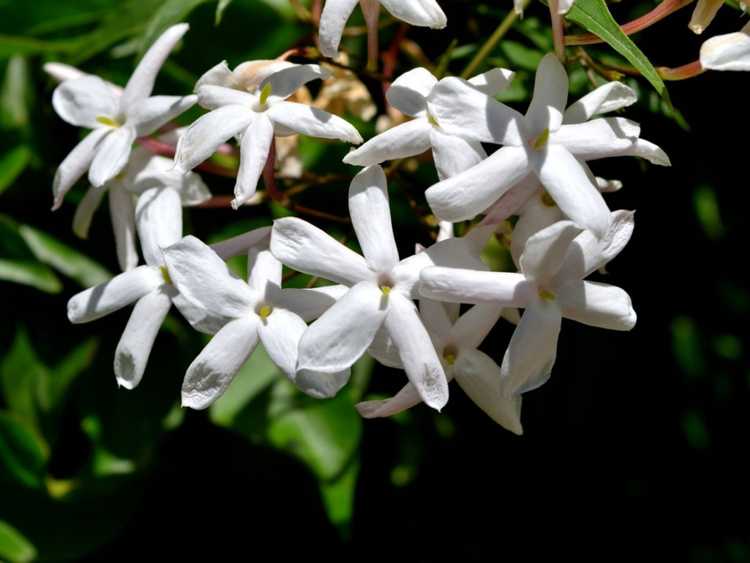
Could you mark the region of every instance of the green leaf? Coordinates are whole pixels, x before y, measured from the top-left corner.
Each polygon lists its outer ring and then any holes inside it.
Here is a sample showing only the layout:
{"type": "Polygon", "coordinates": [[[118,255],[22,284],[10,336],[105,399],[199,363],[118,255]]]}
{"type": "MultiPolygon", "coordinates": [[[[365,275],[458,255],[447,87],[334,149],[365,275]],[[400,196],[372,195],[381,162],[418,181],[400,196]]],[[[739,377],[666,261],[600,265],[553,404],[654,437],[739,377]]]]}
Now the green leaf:
{"type": "Polygon", "coordinates": [[[57,410],[62,404],[68,389],[75,379],[91,366],[96,354],[98,344],[95,339],[90,339],[75,347],[53,370],[46,370],[46,374],[41,380],[37,388],[37,396],[39,408],[46,413],[57,410]]]}
{"type": "Polygon", "coordinates": [[[49,454],[49,449],[43,438],[30,427],[17,418],[6,412],[0,412],[0,470],[0,476],[4,474],[28,487],[35,488],[43,488],[46,474],[46,465],[49,454]]]}
{"type": "Polygon", "coordinates": [[[645,55],[621,29],[611,14],[604,0],[576,0],[566,17],[599,37],[629,61],[652,85],[661,96],[668,100],[668,94],[665,84],[654,67],[645,55]]]}
{"type": "Polygon", "coordinates": [[[223,15],[228,6],[231,4],[232,0],[219,0],[217,6],[215,16],[215,26],[219,26],[223,17],[223,15]]]}
{"type": "Polygon", "coordinates": [[[33,561],[36,557],[37,553],[34,547],[21,533],[6,522],[0,520],[0,560],[7,560],[12,563],[25,563],[33,561]]]}
{"type": "Polygon", "coordinates": [[[357,480],[359,474],[360,466],[359,461],[353,461],[339,477],[333,481],[321,483],[320,490],[328,517],[332,524],[338,528],[339,532],[344,538],[348,538],[350,530],[349,526],[352,518],[357,480]]]}
{"type": "Polygon", "coordinates": [[[6,128],[21,128],[29,124],[29,112],[33,89],[28,62],[24,57],[17,55],[12,57],[8,62],[0,94],[0,111],[1,117],[0,122],[6,128]]]}
{"type": "Polygon", "coordinates": [[[14,183],[17,178],[25,169],[28,165],[31,159],[31,151],[27,146],[21,145],[10,150],[0,156],[0,194],[5,191],[8,187],[14,183]]]}
{"type": "Polygon", "coordinates": [[[209,0],[166,0],[151,18],[141,39],[140,52],[141,56],[149,48],[168,27],[183,21],[194,9],[209,0]]]}
{"type": "Polygon", "coordinates": [[[18,230],[20,234],[35,256],[41,261],[51,266],[60,272],[80,283],[84,288],[100,284],[112,278],[112,274],[96,262],[55,239],[50,235],[27,225],[21,225],[18,230]]]}
{"type": "Polygon", "coordinates": [[[0,384],[5,402],[9,410],[15,415],[32,425],[38,427],[37,404],[36,396],[38,383],[48,375],[46,367],[41,363],[32,346],[26,330],[20,326],[9,351],[2,359],[0,366],[0,384]]]}
{"type": "Polygon", "coordinates": [[[0,280],[10,281],[11,282],[30,286],[48,293],[59,293],[62,289],[62,284],[54,273],[48,267],[41,263],[29,260],[4,259],[0,258],[0,280]]]}

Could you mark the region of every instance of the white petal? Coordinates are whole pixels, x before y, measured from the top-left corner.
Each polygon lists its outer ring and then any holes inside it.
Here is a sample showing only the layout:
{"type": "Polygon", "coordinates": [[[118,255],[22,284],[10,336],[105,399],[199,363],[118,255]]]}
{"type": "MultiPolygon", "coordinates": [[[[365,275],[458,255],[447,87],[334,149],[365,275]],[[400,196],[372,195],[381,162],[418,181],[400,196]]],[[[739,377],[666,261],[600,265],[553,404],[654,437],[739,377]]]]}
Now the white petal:
{"type": "Polygon", "coordinates": [[[83,239],[87,239],[94,212],[95,212],[101,203],[102,199],[106,193],[106,189],[90,187],[76,208],[73,221],[73,230],[76,235],[83,239]]]}
{"type": "Polygon", "coordinates": [[[746,29],[740,32],[726,34],[713,37],[703,43],[700,50],[700,61],[703,68],[722,71],[750,71],[750,29],[746,25],[746,29]]]}
{"type": "Polygon", "coordinates": [[[150,96],[157,76],[164,62],[176,44],[189,29],[188,24],[182,23],[170,27],[152,44],[139,63],[125,87],[121,100],[121,108],[124,113],[129,113],[150,96]]]}
{"type": "Polygon", "coordinates": [[[221,86],[227,88],[233,88],[236,84],[236,79],[228,65],[226,59],[208,70],[199,78],[195,85],[194,90],[197,93],[203,86],[221,86]]]}
{"type": "Polygon", "coordinates": [[[425,118],[417,118],[392,128],[374,137],[356,149],[348,153],[343,160],[347,164],[363,166],[368,166],[400,158],[405,158],[418,155],[430,148],[430,132],[433,128],[425,118]]]}
{"type": "Polygon", "coordinates": [[[316,372],[308,370],[302,370],[296,373],[294,382],[297,387],[305,393],[310,396],[317,399],[325,399],[334,397],[340,389],[344,387],[349,380],[351,373],[349,369],[333,373],[316,372]]]}
{"type": "Polygon", "coordinates": [[[128,389],[136,388],[142,377],[155,339],[165,318],[171,307],[171,299],[169,294],[160,287],[139,299],[136,303],[115,352],[114,369],[118,384],[128,389]]]}
{"type": "Polygon", "coordinates": [[[136,230],[135,207],[133,200],[133,195],[118,185],[113,185],[108,192],[108,200],[119,265],[123,271],[131,270],[137,266],[139,259],[136,244],[136,230]]]}
{"type": "Polygon", "coordinates": [[[274,308],[270,315],[261,320],[259,331],[260,339],[270,358],[291,380],[295,379],[296,368],[298,356],[298,346],[301,338],[307,327],[304,321],[297,315],[290,311],[280,308],[274,308]]]}
{"type": "Polygon", "coordinates": [[[377,361],[383,365],[396,369],[404,369],[403,364],[399,355],[398,349],[385,326],[382,326],[376,333],[372,343],[368,349],[368,353],[377,361]]]}
{"type": "Polygon", "coordinates": [[[425,327],[432,337],[442,341],[448,338],[453,326],[446,309],[443,303],[429,299],[422,298],[419,302],[419,311],[425,327]]]}
{"type": "Polygon", "coordinates": [[[133,109],[128,116],[128,124],[134,126],[138,137],[149,135],[165,124],[194,106],[197,101],[197,97],[193,95],[181,97],[179,96],[156,96],[148,98],[139,103],[133,109]]]}
{"type": "Polygon", "coordinates": [[[215,110],[201,117],[189,127],[178,143],[174,159],[176,164],[184,170],[191,170],[211,156],[221,144],[247,128],[253,120],[254,113],[249,108],[238,105],[228,105],[215,110]]]}
{"type": "Polygon", "coordinates": [[[319,79],[323,80],[329,77],[330,73],[316,64],[293,64],[293,65],[274,72],[263,80],[258,88],[262,91],[267,84],[271,86],[270,95],[274,97],[284,99],[289,97],[297,90],[307,83],[313,80],[319,79]]]}
{"type": "Polygon", "coordinates": [[[416,389],[411,383],[407,383],[398,393],[389,399],[368,401],[357,403],[355,407],[361,416],[368,419],[395,415],[421,403],[422,399],[416,389]]]}
{"type": "Polygon", "coordinates": [[[530,281],[534,281],[540,285],[546,286],[559,270],[561,266],[573,239],[583,230],[572,221],[559,221],[536,233],[528,239],[523,252],[519,260],[520,269],[530,281]]]}
{"type": "Polygon", "coordinates": [[[251,108],[258,100],[258,96],[233,88],[216,85],[204,85],[197,89],[198,102],[201,107],[211,110],[214,110],[227,105],[239,105],[251,108]]]}
{"type": "Polygon", "coordinates": [[[233,73],[235,80],[231,87],[253,93],[259,94],[261,90],[261,85],[267,78],[276,73],[288,69],[293,68],[298,65],[285,60],[271,59],[261,59],[259,60],[247,61],[239,65],[234,69],[233,73]]]}
{"type": "Polygon", "coordinates": [[[501,367],[504,393],[508,397],[538,388],[549,379],[556,357],[557,344],[561,323],[561,313],[556,304],[539,303],[526,308],[520,322],[512,335],[510,343],[505,353],[501,367]]]}
{"type": "Polygon", "coordinates": [[[238,236],[210,245],[211,249],[224,260],[241,255],[247,255],[251,248],[267,248],[270,241],[271,227],[261,227],[238,236]]]}
{"type": "Polygon", "coordinates": [[[298,369],[332,373],[347,369],[366,351],[385,318],[389,301],[372,281],[363,281],[353,287],[317,320],[310,325],[300,341],[298,369]]]}
{"type": "Polygon", "coordinates": [[[487,210],[486,215],[482,222],[483,225],[496,225],[507,219],[513,215],[517,215],[524,206],[542,187],[537,177],[534,173],[529,173],[512,187],[487,210]]]}
{"type": "Polygon", "coordinates": [[[689,27],[695,34],[701,34],[714,18],[720,8],[723,4],[723,0],[698,0],[689,23],[689,27]]]}
{"type": "Polygon", "coordinates": [[[262,296],[266,295],[269,284],[278,288],[282,285],[282,264],[273,256],[269,250],[251,249],[249,253],[249,279],[248,284],[250,288],[262,296]]]}
{"type": "Polygon", "coordinates": [[[537,182],[538,187],[536,193],[526,204],[523,208],[520,216],[513,228],[511,238],[511,253],[515,264],[518,265],[527,242],[530,237],[549,226],[564,219],[564,215],[557,205],[549,206],[543,198],[549,197],[537,182]]]}
{"type": "Polygon", "coordinates": [[[88,322],[101,318],[134,302],[164,283],[160,273],[155,269],[148,266],[142,266],[120,274],[109,281],[81,292],[72,297],[68,302],[67,309],[68,318],[71,322],[76,324],[88,322]]]}
{"type": "Polygon", "coordinates": [[[426,110],[427,106],[427,98],[437,83],[437,78],[425,68],[417,67],[399,76],[391,85],[386,92],[386,98],[388,103],[403,113],[410,116],[417,116],[426,110]]]}
{"type": "Polygon", "coordinates": [[[399,261],[398,251],[396,247],[391,219],[387,187],[387,182],[384,172],[380,166],[375,165],[364,169],[355,176],[350,185],[349,194],[349,207],[352,223],[364,255],[370,268],[377,272],[389,272],[399,261]]]}
{"type": "Polygon", "coordinates": [[[464,172],[431,186],[425,194],[432,210],[439,218],[453,222],[468,220],[488,209],[511,187],[526,176],[529,170],[529,165],[526,150],[516,147],[503,147],[488,158],[464,172]]]}
{"type": "Polygon", "coordinates": [[[576,0],[558,0],[558,14],[563,15],[567,13],[571,8],[575,1],[576,0]]]}
{"type": "Polygon", "coordinates": [[[334,57],[337,53],[345,25],[359,0],[327,0],[323,8],[321,15],[319,29],[319,40],[321,53],[328,57],[334,57]]]}
{"type": "Polygon", "coordinates": [[[258,181],[264,169],[274,138],[273,125],[266,115],[259,114],[247,128],[243,135],[241,143],[240,165],[234,190],[235,198],[232,202],[232,206],[235,210],[255,194],[258,181]]]}
{"type": "Polygon", "coordinates": [[[563,123],[568,124],[574,124],[586,122],[594,116],[615,111],[634,104],[637,100],[637,94],[629,86],[617,81],[611,81],[593,90],[568,107],[564,114],[563,123]]]}
{"type": "Polygon", "coordinates": [[[478,350],[472,349],[462,349],[459,354],[454,367],[454,376],[458,384],[474,403],[496,422],[508,430],[518,435],[523,433],[520,417],[522,399],[520,395],[507,397],[503,394],[501,373],[500,368],[495,361],[486,354],[478,350]]]}
{"type": "Polygon", "coordinates": [[[592,182],[579,162],[564,147],[556,145],[548,145],[544,159],[538,170],[539,178],[551,197],[561,209],[565,215],[582,227],[592,230],[597,236],[602,236],[606,231],[609,221],[609,211],[600,192],[592,182]]]}
{"type": "Polygon", "coordinates": [[[526,114],[527,135],[537,136],[545,129],[555,131],[561,126],[567,101],[568,87],[568,78],[564,67],[554,53],[548,53],[541,61],[536,72],[533,96],[526,114]]]}
{"type": "Polygon", "coordinates": [[[430,135],[433,156],[439,179],[444,180],[467,170],[488,157],[478,141],[470,141],[454,135],[449,135],[442,132],[437,128],[431,128],[430,135]]]}
{"type": "Polygon", "coordinates": [[[322,230],[303,220],[292,217],[274,220],[270,246],[271,252],[284,264],[298,271],[347,285],[351,285],[366,279],[372,279],[373,275],[364,258],[334,239],[322,230]]]}
{"type": "Polygon", "coordinates": [[[444,13],[435,0],[379,0],[383,7],[391,13],[395,17],[412,25],[440,29],[446,28],[447,23],[447,19],[444,13]]]}
{"type": "Polygon", "coordinates": [[[53,78],[60,82],[80,78],[88,74],[75,67],[67,64],[56,62],[48,62],[43,65],[43,70],[53,78]]]}
{"type": "Polygon", "coordinates": [[[94,187],[100,187],[118,175],[127,164],[136,135],[135,131],[132,127],[124,126],[114,130],[105,137],[96,149],[96,153],[89,169],[88,179],[94,187]]]}
{"type": "Polygon", "coordinates": [[[628,294],[620,288],[612,285],[587,281],[570,283],[559,291],[558,300],[564,317],[592,326],[606,329],[626,331],[632,329],[635,325],[637,317],[628,294]]]}
{"type": "Polygon", "coordinates": [[[186,299],[183,295],[179,293],[175,287],[171,287],[172,291],[172,301],[181,314],[190,324],[193,328],[202,333],[212,335],[217,333],[222,327],[233,319],[232,317],[225,317],[215,313],[186,299]]]}
{"type": "Polygon", "coordinates": [[[70,189],[83,175],[89,167],[94,158],[102,139],[112,131],[108,128],[99,128],[89,133],[68,155],[59,166],[55,174],[53,185],[53,193],[54,199],[53,210],[59,209],[65,195],[70,189]]]}
{"type": "Polygon", "coordinates": [[[483,93],[491,97],[495,96],[509,87],[515,75],[512,70],[501,68],[495,68],[468,79],[469,83],[483,93]]]}
{"type": "Polygon", "coordinates": [[[171,279],[184,298],[196,305],[209,311],[213,314],[229,318],[234,318],[246,316],[253,311],[254,297],[246,283],[232,274],[225,263],[209,247],[193,236],[186,236],[179,242],[165,249],[164,256],[171,279]]]}
{"type": "Polygon", "coordinates": [[[423,270],[421,276],[420,293],[425,297],[441,301],[464,303],[495,303],[508,307],[525,307],[529,301],[533,288],[522,274],[501,272],[487,272],[455,268],[431,267],[423,270]]]}
{"type": "Polygon", "coordinates": [[[135,214],[138,233],[144,258],[147,264],[157,267],[164,265],[163,249],[178,242],[182,236],[182,208],[179,194],[171,188],[152,188],[142,193],[138,199],[135,214]]]}
{"type": "Polygon", "coordinates": [[[453,337],[461,348],[477,348],[483,341],[498,321],[503,310],[502,304],[494,303],[484,303],[475,305],[458,318],[452,330],[453,337]]]}
{"type": "Polygon", "coordinates": [[[309,322],[318,318],[349,290],[349,287],[342,285],[332,285],[313,288],[287,288],[283,290],[275,296],[275,303],[280,306],[293,312],[300,316],[304,321],[309,322]]]}
{"type": "Polygon", "coordinates": [[[83,75],[85,76],[62,82],[53,93],[52,104],[57,114],[64,120],[73,125],[94,129],[103,126],[97,121],[97,117],[115,118],[118,114],[119,101],[112,91],[109,85],[99,77],[92,75],[83,75]]]}
{"type": "Polygon", "coordinates": [[[313,137],[325,139],[335,139],[359,145],[363,140],[359,133],[351,124],[339,117],[320,109],[293,102],[282,101],[274,104],[265,112],[273,123],[292,131],[313,137]]]}
{"type": "Polygon", "coordinates": [[[484,142],[509,145],[521,145],[523,137],[518,129],[523,120],[523,116],[513,109],[498,102],[479,91],[467,81],[454,77],[442,79],[431,93],[428,100],[429,110],[441,128],[447,133],[484,142]]]}
{"type": "Polygon", "coordinates": [[[428,333],[423,324],[412,301],[399,292],[392,292],[388,297],[388,313],[385,320],[385,325],[399,351],[399,355],[409,380],[415,387],[423,401],[429,406],[439,411],[448,402],[448,382],[444,371],[428,333]]]}
{"type": "Polygon", "coordinates": [[[204,409],[208,407],[226,391],[235,375],[251,355],[258,343],[258,326],[260,321],[255,317],[249,315],[230,322],[221,329],[201,352],[188,368],[182,387],[182,406],[197,409],[204,409]]]}

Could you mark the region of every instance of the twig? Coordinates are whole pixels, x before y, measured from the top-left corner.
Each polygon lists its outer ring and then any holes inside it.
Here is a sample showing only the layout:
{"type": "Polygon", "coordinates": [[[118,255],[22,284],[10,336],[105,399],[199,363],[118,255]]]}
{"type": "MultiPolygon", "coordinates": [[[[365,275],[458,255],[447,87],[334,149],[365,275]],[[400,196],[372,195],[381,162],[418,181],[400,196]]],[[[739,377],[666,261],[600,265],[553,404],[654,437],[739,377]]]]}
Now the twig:
{"type": "Polygon", "coordinates": [[[565,62],[565,43],[563,23],[563,19],[559,11],[559,0],[549,0],[549,9],[551,20],[554,47],[555,53],[560,61],[564,64],[565,62]]]}

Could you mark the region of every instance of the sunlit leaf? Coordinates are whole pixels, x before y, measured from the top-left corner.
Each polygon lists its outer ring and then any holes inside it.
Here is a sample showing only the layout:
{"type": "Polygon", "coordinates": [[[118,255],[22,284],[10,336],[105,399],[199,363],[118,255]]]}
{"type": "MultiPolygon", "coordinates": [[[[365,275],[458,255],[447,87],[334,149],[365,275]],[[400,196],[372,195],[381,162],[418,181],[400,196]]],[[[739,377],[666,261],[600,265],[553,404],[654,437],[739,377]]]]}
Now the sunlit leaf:
{"type": "Polygon", "coordinates": [[[331,482],[322,482],[320,488],[326,512],[330,521],[344,538],[349,538],[350,526],[354,505],[356,486],[360,468],[359,463],[355,461],[351,463],[339,477],[331,482]]]}
{"type": "Polygon", "coordinates": [[[12,563],[25,563],[33,561],[36,557],[37,552],[33,545],[17,530],[8,523],[0,520],[0,560],[6,560],[12,563]]]}
{"type": "Polygon", "coordinates": [[[218,26],[221,22],[225,11],[229,6],[233,0],[218,0],[215,16],[215,25],[218,26]]]}
{"type": "MultiPolygon", "coordinates": [[[[9,128],[20,128],[29,124],[29,106],[31,99],[32,85],[28,62],[24,57],[17,55],[9,59],[0,93],[0,111],[2,126],[9,128]]],[[[4,163],[0,163],[0,174],[3,174],[4,163]]],[[[4,188],[0,181],[0,192],[4,188]]]]}
{"type": "Polygon", "coordinates": [[[62,284],[54,273],[45,265],[35,261],[27,260],[4,259],[0,257],[0,280],[31,286],[42,291],[50,293],[59,293],[62,289],[62,284]]]}

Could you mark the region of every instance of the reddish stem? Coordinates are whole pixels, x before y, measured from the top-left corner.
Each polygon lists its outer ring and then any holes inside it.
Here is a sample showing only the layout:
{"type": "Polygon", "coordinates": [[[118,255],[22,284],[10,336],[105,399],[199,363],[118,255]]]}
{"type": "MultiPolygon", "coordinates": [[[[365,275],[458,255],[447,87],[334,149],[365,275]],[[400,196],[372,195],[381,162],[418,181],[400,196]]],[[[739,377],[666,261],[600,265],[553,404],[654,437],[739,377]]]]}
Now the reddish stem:
{"type": "Polygon", "coordinates": [[[564,64],[565,62],[565,41],[563,23],[563,19],[559,12],[559,0],[550,0],[549,5],[553,36],[553,40],[555,52],[559,60],[564,64]]]}
{"type": "Polygon", "coordinates": [[[674,81],[683,80],[695,77],[705,72],[699,60],[696,60],[692,62],[675,68],[663,67],[658,67],[657,70],[660,76],[665,80],[674,81]]]}
{"type": "Polygon", "coordinates": [[[270,147],[267,160],[262,173],[268,197],[273,201],[284,204],[287,202],[287,198],[284,193],[280,191],[276,183],[275,170],[276,153],[275,144],[275,140],[273,140],[270,147]]]}

